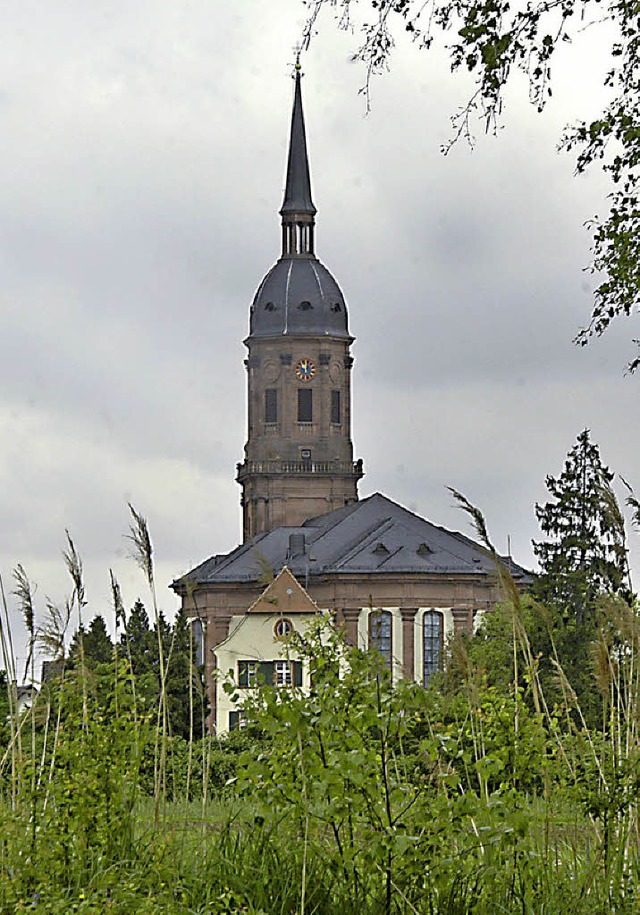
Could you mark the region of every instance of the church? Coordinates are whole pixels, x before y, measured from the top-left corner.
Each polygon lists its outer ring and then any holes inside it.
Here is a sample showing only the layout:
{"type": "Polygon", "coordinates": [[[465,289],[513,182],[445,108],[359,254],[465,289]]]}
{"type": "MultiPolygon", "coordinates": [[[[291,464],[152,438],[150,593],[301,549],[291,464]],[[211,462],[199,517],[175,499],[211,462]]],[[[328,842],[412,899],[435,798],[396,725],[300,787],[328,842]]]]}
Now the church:
{"type": "MultiPolygon", "coordinates": [[[[316,256],[315,220],[301,89],[301,69],[297,62],[284,198],[281,209],[281,256],[259,284],[250,309],[247,346],[247,438],[243,461],[237,465],[243,520],[243,543],[227,554],[212,556],[172,584],[199,635],[210,697],[212,730],[222,734],[240,723],[242,695],[263,680],[279,686],[309,686],[309,671],[287,651],[287,634],[303,630],[318,613],[328,614],[344,631],[349,642],[364,649],[374,646],[382,653],[394,679],[410,678],[426,685],[443,662],[447,638],[456,630],[472,631],[479,617],[500,599],[492,560],[478,544],[461,534],[430,523],[379,492],[360,500],[358,488],[364,473],[363,460],[355,459],[351,433],[351,378],[354,364],[346,301],[338,283],[316,256]],[[232,676],[240,699],[236,704],[221,687],[226,676],[232,676]]],[[[526,570],[505,558],[516,581],[523,584],[529,579],[526,570]]]]}

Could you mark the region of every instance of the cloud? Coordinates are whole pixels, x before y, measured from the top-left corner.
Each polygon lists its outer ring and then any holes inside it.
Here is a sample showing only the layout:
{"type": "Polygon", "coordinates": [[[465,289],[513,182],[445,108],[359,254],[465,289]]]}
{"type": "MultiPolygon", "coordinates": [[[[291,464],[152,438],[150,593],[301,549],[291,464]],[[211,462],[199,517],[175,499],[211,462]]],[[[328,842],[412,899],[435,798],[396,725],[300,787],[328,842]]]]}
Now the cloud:
{"type": "MultiPolygon", "coordinates": [[[[64,596],[69,586],[59,558],[67,526],[85,557],[93,608],[109,608],[108,567],[121,574],[128,604],[144,593],[144,582],[126,557],[127,499],[148,517],[155,540],[163,607],[177,606],[165,584],[214,552],[230,549],[240,540],[239,490],[233,476],[246,436],[244,350],[249,305],[259,281],[279,255],[278,227],[291,99],[290,63],[305,13],[298,0],[235,4],[112,3],[108,7],[36,1],[4,4],[0,19],[4,39],[0,124],[3,135],[3,206],[0,219],[0,564],[4,577],[21,560],[39,584],[39,595],[64,596]]],[[[637,381],[622,377],[633,326],[624,322],[584,351],[570,342],[588,316],[594,279],[581,271],[589,256],[584,221],[604,206],[605,185],[600,179],[574,180],[571,159],[554,153],[563,123],[590,109],[599,88],[592,64],[600,52],[587,35],[588,72],[579,78],[570,59],[557,70],[559,90],[543,120],[530,111],[522,82],[507,97],[507,127],[495,138],[480,138],[473,154],[462,145],[444,159],[439,150],[450,135],[449,117],[465,99],[469,81],[450,77],[442,53],[428,57],[402,42],[391,73],[374,82],[372,113],[364,117],[363,71],[349,61],[354,39],[325,22],[304,60],[304,95],[318,225],[318,252],[346,292],[354,335],[354,440],[367,470],[362,492],[381,490],[444,526],[465,527],[443,486],[450,482],[483,508],[499,545],[510,533],[515,556],[525,561],[534,526],[533,503],[544,498],[544,476],[558,471],[579,430],[589,425],[607,463],[632,478],[640,443],[637,422],[637,381]]]]}

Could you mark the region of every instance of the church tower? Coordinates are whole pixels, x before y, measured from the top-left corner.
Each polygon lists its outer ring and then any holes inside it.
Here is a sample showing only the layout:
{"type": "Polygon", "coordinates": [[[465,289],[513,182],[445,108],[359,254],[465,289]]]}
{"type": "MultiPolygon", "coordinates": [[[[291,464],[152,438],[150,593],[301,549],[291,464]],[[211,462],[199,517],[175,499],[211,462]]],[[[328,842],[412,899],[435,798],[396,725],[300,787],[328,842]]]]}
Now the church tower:
{"type": "Polygon", "coordinates": [[[250,333],[244,344],[248,347],[248,432],[244,462],[237,465],[237,482],[242,486],[243,540],[281,526],[297,526],[307,519],[358,501],[357,485],[363,474],[362,461],[354,462],[351,438],[351,344],[345,299],[334,278],[315,256],[315,208],[312,197],[301,92],[301,69],[297,62],[285,193],[280,215],[282,219],[282,255],[259,285],[250,310],[250,333]]]}

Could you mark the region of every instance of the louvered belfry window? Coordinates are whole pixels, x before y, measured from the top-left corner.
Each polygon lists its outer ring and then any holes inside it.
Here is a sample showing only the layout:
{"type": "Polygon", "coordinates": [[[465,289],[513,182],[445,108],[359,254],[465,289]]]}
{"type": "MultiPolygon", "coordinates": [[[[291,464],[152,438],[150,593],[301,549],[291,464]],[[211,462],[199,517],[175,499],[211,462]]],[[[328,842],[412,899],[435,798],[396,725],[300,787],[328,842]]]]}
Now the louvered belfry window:
{"type": "Polygon", "coordinates": [[[331,390],[331,423],[337,425],[341,423],[341,394],[340,390],[331,390]]]}
{"type": "Polygon", "coordinates": [[[264,413],[265,417],[265,423],[274,424],[278,422],[278,390],[270,388],[265,390],[265,409],[264,413]]]}
{"type": "Polygon", "coordinates": [[[313,391],[308,388],[300,388],[298,391],[298,423],[313,423],[313,391]]]}

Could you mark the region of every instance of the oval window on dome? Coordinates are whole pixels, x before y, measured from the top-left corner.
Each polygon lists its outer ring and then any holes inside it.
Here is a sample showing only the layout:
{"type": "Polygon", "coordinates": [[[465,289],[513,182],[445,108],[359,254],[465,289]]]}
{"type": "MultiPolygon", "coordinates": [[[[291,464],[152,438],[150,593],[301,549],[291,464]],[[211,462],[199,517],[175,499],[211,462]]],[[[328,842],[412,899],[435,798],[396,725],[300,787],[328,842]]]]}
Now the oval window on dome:
{"type": "Polygon", "coordinates": [[[342,310],[342,306],[338,301],[331,306],[331,310],[336,313],[338,313],[342,310]]]}
{"type": "Polygon", "coordinates": [[[298,308],[303,311],[311,310],[313,307],[310,301],[306,300],[304,300],[299,303],[298,308]]]}
{"type": "Polygon", "coordinates": [[[265,311],[272,312],[276,309],[276,307],[273,302],[267,302],[264,307],[265,311]]]}

